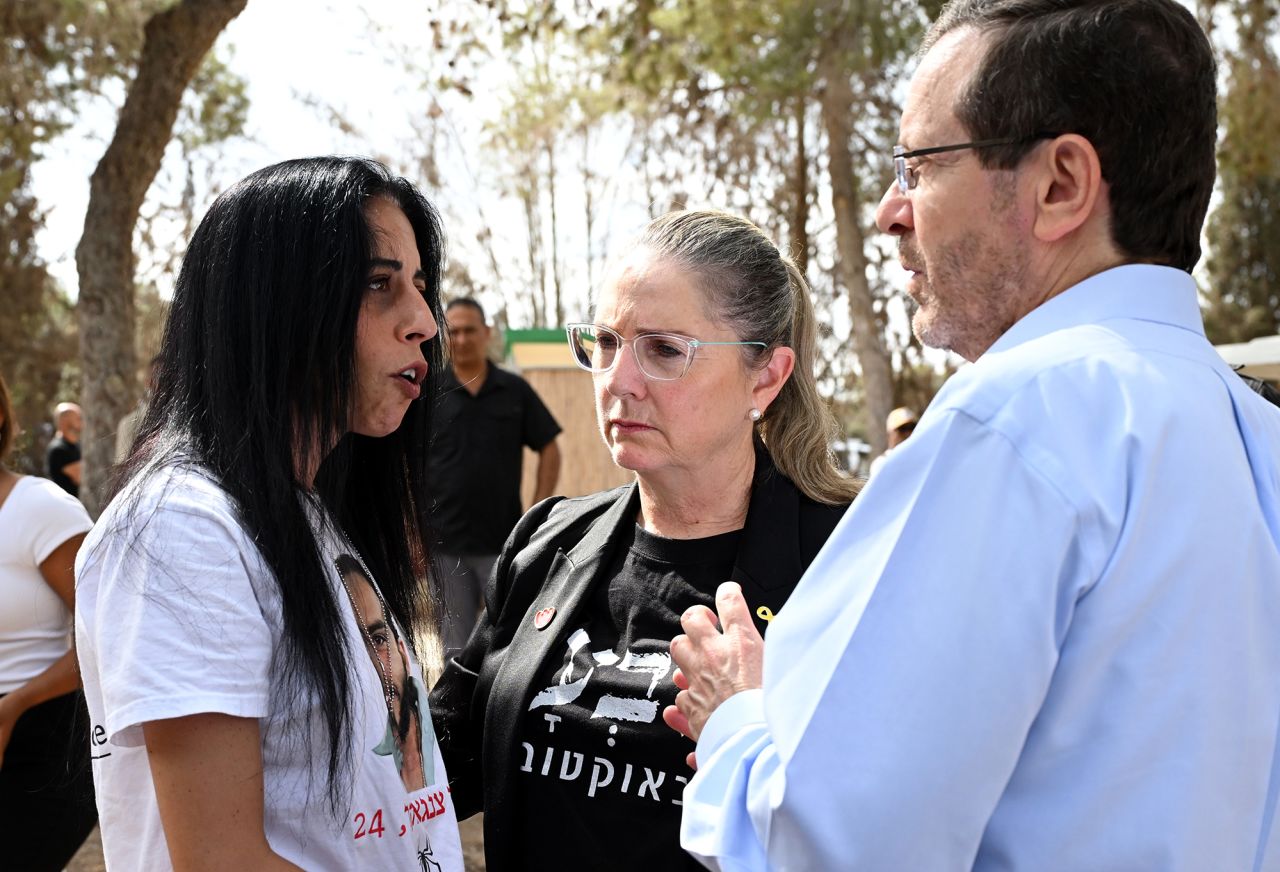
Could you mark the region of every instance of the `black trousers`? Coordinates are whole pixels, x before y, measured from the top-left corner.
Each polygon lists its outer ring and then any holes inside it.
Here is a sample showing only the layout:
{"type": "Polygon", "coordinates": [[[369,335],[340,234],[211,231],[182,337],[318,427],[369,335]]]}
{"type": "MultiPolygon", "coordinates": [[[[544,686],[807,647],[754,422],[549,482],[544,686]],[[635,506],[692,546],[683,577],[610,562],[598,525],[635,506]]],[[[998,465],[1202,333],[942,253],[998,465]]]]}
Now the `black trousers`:
{"type": "Polygon", "coordinates": [[[87,731],[87,715],[82,715],[82,695],[77,691],[42,703],[25,712],[18,720],[0,766],[0,868],[29,872],[61,872],[83,843],[97,822],[87,731]]]}

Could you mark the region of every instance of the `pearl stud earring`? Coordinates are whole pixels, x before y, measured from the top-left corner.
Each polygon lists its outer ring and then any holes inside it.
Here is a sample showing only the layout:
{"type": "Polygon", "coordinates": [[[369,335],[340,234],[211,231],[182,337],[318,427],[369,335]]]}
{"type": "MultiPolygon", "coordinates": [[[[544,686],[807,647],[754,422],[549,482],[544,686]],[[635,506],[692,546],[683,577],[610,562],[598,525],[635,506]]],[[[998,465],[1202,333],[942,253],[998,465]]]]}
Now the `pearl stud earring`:
{"type": "Polygon", "coordinates": [[[749,417],[752,422],[758,422],[762,417],[762,412],[757,408],[752,408],[749,412],[749,417]]]}

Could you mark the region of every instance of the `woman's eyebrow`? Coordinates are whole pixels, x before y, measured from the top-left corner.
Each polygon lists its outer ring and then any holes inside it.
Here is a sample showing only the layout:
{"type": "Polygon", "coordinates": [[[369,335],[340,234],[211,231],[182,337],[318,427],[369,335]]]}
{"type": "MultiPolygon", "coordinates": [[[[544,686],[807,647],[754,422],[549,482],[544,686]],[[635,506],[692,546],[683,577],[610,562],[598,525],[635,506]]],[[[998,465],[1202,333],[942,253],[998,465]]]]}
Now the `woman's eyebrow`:
{"type": "MultiPolygon", "coordinates": [[[[403,262],[395,259],[387,258],[375,257],[370,260],[370,268],[385,267],[397,272],[403,269],[403,262]]],[[[413,279],[427,281],[427,274],[423,268],[419,268],[414,274],[413,279]]]]}
{"type": "MultiPolygon", "coordinates": [[[[674,335],[680,337],[686,337],[691,335],[681,330],[666,328],[642,326],[637,326],[633,335],[660,334],[674,335]]],[[[606,324],[601,323],[600,326],[615,330],[618,329],[606,324]]]]}

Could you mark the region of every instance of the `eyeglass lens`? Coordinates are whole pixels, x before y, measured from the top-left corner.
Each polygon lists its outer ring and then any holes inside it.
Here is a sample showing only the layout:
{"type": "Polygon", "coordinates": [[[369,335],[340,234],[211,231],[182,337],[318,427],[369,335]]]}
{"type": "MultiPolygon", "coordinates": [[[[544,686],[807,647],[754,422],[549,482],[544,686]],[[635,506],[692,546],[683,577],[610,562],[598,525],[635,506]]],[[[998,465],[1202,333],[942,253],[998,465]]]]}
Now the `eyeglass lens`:
{"type": "Polygon", "coordinates": [[[907,193],[914,188],[914,177],[911,169],[907,164],[906,158],[896,153],[902,147],[896,147],[893,161],[895,174],[895,180],[897,185],[902,193],[907,193]]]}
{"type": "MultiPolygon", "coordinates": [[[[689,343],[677,337],[658,334],[645,334],[630,341],[641,372],[651,378],[659,380],[672,380],[680,378],[688,368],[692,349],[689,343]]],[[[574,327],[570,332],[572,350],[579,365],[593,372],[609,371],[616,362],[622,346],[627,342],[614,332],[600,327],[574,327]]]]}

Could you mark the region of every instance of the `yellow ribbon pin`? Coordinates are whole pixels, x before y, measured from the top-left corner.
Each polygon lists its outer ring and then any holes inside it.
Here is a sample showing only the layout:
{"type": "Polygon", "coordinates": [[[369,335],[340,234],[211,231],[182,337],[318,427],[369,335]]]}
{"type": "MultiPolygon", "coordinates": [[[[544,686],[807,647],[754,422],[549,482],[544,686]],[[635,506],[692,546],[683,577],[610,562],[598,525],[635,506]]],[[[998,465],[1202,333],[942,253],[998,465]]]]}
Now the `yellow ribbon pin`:
{"type": "Polygon", "coordinates": [[[756,611],[756,616],[762,620],[768,622],[772,622],[774,615],[770,608],[766,606],[759,606],[756,611]]]}

